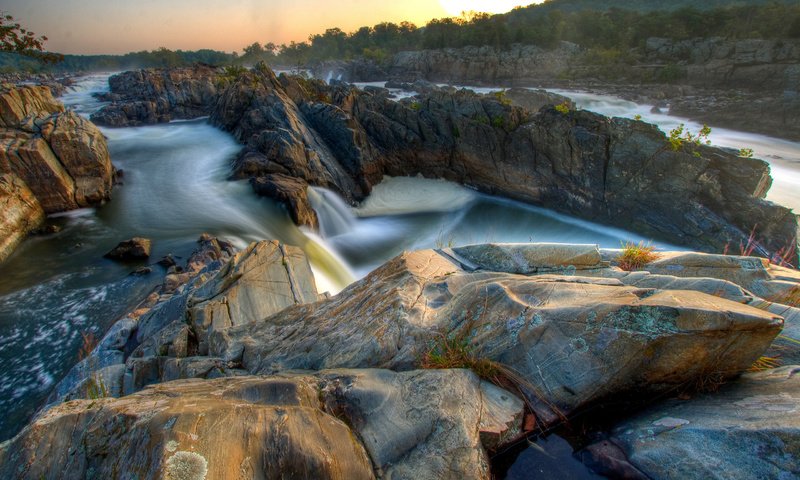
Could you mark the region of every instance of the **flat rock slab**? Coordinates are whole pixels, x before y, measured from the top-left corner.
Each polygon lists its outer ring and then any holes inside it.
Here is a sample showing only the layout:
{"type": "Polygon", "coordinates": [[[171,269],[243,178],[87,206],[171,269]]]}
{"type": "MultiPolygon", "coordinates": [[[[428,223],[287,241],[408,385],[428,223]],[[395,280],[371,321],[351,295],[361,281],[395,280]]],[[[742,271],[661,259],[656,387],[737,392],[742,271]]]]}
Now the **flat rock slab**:
{"type": "Polygon", "coordinates": [[[57,479],[110,478],[227,480],[233,478],[287,478],[344,479],[376,478],[409,479],[490,479],[489,460],[481,441],[486,436],[505,436],[519,434],[524,403],[506,391],[485,383],[468,370],[421,371],[398,373],[382,370],[345,370],[266,377],[242,377],[211,380],[184,380],[160,384],[124,398],[72,401],[53,408],[0,448],[0,477],[7,479],[57,479]]]}

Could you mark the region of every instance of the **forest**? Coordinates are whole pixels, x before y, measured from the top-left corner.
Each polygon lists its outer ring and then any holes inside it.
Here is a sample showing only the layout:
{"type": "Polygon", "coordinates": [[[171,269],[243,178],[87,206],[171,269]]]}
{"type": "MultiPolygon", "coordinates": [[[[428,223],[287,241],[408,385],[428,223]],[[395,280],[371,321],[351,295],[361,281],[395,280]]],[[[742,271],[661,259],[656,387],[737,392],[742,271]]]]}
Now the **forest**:
{"type": "Polygon", "coordinates": [[[135,68],[179,66],[199,62],[214,65],[251,65],[263,60],[271,65],[299,66],[321,61],[362,57],[380,62],[400,51],[486,45],[504,49],[514,44],[536,45],[548,48],[567,40],[590,50],[590,58],[624,57],[631,50],[643,46],[647,38],[660,37],[678,40],[701,37],[748,38],[800,38],[800,5],[797,1],[785,2],[755,0],[737,1],[712,0],[700,3],[681,0],[666,2],[651,0],[552,0],[542,4],[517,8],[508,13],[496,15],[468,12],[459,17],[433,19],[421,27],[409,22],[385,22],[348,32],[336,27],[309,36],[308,41],[277,45],[271,42],[250,44],[240,53],[229,53],[210,50],[174,51],[164,48],[118,55],[65,55],[62,63],[44,64],[36,60],[13,54],[0,54],[0,72],[19,71],[45,72],[62,71],[111,71],[135,68]]]}

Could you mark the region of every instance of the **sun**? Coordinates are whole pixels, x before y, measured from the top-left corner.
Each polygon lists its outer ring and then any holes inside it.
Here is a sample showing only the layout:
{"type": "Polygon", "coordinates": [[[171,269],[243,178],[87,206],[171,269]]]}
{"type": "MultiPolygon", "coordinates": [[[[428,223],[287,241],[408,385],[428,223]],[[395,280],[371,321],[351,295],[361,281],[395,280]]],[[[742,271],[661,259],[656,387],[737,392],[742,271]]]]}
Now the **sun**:
{"type": "Polygon", "coordinates": [[[533,0],[439,0],[442,7],[450,16],[460,16],[462,12],[468,12],[470,11],[492,13],[505,13],[517,6],[526,6],[532,3],[540,3],[533,0]]]}

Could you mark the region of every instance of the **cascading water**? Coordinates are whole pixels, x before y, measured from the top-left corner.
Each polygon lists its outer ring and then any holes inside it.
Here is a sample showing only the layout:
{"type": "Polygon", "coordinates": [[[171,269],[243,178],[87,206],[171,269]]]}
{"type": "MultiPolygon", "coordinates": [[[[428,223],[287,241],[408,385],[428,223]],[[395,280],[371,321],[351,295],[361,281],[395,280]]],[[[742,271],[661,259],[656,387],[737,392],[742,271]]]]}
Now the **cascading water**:
{"type": "MultiPolygon", "coordinates": [[[[349,268],[314,235],[307,235],[294,226],[283,209],[271,201],[257,197],[246,182],[228,182],[229,161],[241,147],[231,137],[200,120],[134,128],[105,129],[113,164],[124,171],[123,184],[114,189],[112,201],[98,209],[85,209],[55,216],[47,220],[63,228],[58,234],[29,238],[0,268],[0,364],[0,407],[9,413],[0,418],[0,440],[14,434],[40,404],[55,382],[75,363],[85,334],[99,338],[114,321],[140,302],[161,280],[162,267],[153,266],[155,273],[148,276],[129,275],[138,265],[122,265],[102,258],[119,241],[138,235],[153,239],[153,261],[168,254],[187,259],[201,233],[207,232],[228,239],[241,248],[254,240],[275,239],[304,248],[311,262],[321,289],[336,292],[354,280],[349,268]]],[[[61,100],[85,116],[103,106],[91,95],[108,89],[107,75],[88,77],[61,100]]]]}

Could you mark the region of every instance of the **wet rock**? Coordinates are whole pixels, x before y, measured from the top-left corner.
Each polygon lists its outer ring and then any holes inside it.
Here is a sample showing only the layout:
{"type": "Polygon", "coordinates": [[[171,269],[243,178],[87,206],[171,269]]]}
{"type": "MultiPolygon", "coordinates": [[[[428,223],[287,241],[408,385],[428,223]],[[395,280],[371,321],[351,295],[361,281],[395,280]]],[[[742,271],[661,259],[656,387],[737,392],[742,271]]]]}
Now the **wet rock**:
{"type": "Polygon", "coordinates": [[[158,261],[157,264],[163,267],[168,269],[177,265],[177,264],[174,257],[170,254],[168,254],[158,261]]]}
{"type": "MultiPolygon", "coordinates": [[[[556,275],[524,276],[492,269],[464,270],[462,264],[448,255],[426,250],[400,255],[333,298],[310,305],[298,305],[261,320],[211,333],[209,355],[239,363],[249,372],[261,374],[288,369],[362,368],[379,366],[402,370],[412,369],[440,335],[463,339],[475,355],[508,365],[534,386],[526,392],[539,418],[546,424],[607,397],[633,391],[642,397],[675,388],[704,375],[732,376],[748,368],[780,332],[783,321],[778,315],[700,292],[646,289],[626,286],[616,279],[556,275]]],[[[542,248],[546,255],[528,251],[524,258],[574,258],[572,250],[556,255],[551,244],[542,248]]],[[[551,260],[541,266],[553,267],[551,260]]]]}
{"type": "Polygon", "coordinates": [[[151,251],[151,240],[146,238],[138,237],[131,238],[133,239],[120,242],[116,247],[104,255],[105,258],[124,261],[140,260],[149,258],[151,251]]]}
{"type": "Polygon", "coordinates": [[[148,275],[152,272],[152,268],[144,266],[145,267],[140,267],[135,270],[132,273],[132,275],[139,276],[144,276],[148,275]]]}
{"type": "Polygon", "coordinates": [[[279,174],[272,174],[264,177],[252,178],[250,182],[255,192],[259,195],[271,198],[284,205],[293,221],[297,225],[310,227],[316,229],[319,225],[316,213],[308,200],[308,185],[304,180],[279,174]]]}
{"type": "Polygon", "coordinates": [[[716,393],[698,396],[687,401],[670,400],[654,406],[633,418],[624,421],[615,427],[609,441],[623,451],[630,463],[652,479],[683,478],[687,479],[724,478],[737,479],[768,478],[794,478],[800,475],[800,423],[797,413],[800,407],[800,367],[788,366],[779,369],[743,375],[741,379],[723,387],[716,393]]]}

